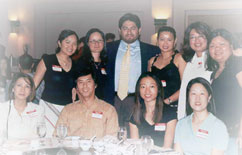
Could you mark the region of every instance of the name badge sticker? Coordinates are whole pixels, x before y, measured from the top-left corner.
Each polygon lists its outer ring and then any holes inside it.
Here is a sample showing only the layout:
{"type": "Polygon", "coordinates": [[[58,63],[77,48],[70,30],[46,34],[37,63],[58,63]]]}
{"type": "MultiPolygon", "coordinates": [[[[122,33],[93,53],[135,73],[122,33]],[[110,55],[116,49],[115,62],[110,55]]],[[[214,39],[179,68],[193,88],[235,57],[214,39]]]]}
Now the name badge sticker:
{"type": "Polygon", "coordinates": [[[103,113],[102,112],[94,111],[92,113],[92,117],[95,118],[102,119],[103,113]]]}
{"type": "Polygon", "coordinates": [[[28,116],[33,118],[34,117],[38,116],[37,111],[36,109],[35,109],[31,111],[27,111],[26,114],[28,116]]]}
{"type": "Polygon", "coordinates": [[[105,75],[107,74],[105,68],[101,68],[101,72],[104,76],[105,75]]]}
{"type": "Polygon", "coordinates": [[[52,64],[52,69],[53,71],[62,72],[62,67],[61,66],[53,65],[52,64]]]}
{"type": "Polygon", "coordinates": [[[165,80],[161,80],[162,86],[165,87],[166,87],[166,81],[165,80]]]}
{"type": "Polygon", "coordinates": [[[207,130],[199,129],[198,128],[197,137],[204,138],[206,139],[206,137],[207,139],[209,134],[207,130]]]}
{"type": "Polygon", "coordinates": [[[155,131],[165,131],[166,129],[166,123],[156,123],[155,126],[155,131]]]}

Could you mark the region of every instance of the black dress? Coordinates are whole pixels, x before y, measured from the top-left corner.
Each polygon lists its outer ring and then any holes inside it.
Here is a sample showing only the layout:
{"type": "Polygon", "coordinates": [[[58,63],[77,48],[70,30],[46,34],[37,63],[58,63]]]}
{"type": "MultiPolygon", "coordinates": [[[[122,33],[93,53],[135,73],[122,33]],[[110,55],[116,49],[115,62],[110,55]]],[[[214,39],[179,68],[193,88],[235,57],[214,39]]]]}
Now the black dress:
{"type": "Polygon", "coordinates": [[[175,120],[177,118],[175,114],[176,113],[171,113],[164,111],[162,116],[162,120],[158,123],[161,125],[160,131],[157,127],[157,124],[151,125],[146,121],[144,117],[141,118],[140,123],[141,124],[138,124],[134,121],[133,114],[130,120],[131,123],[136,125],[139,130],[139,135],[140,137],[144,135],[149,135],[154,140],[154,144],[158,146],[163,146],[164,142],[164,138],[166,129],[166,124],[170,121],[175,120]],[[162,129],[163,127],[163,131],[162,129]]]}
{"type": "MultiPolygon", "coordinates": [[[[174,93],[180,89],[181,82],[180,77],[179,71],[175,64],[173,63],[175,55],[176,54],[174,54],[169,64],[163,68],[161,69],[157,68],[154,64],[157,59],[159,55],[156,56],[152,64],[151,71],[154,75],[155,75],[161,80],[163,88],[164,88],[164,99],[168,98],[169,97],[174,94],[174,93]]],[[[164,109],[170,111],[170,110],[176,113],[177,116],[177,110],[178,100],[173,102],[170,105],[164,104],[164,109]]]]}
{"type": "Polygon", "coordinates": [[[95,90],[95,94],[98,98],[103,100],[104,98],[104,89],[106,81],[107,81],[106,66],[104,63],[100,62],[88,62],[85,60],[84,60],[81,58],[77,63],[76,69],[78,69],[75,71],[81,71],[83,69],[88,68],[92,70],[93,70],[94,74],[96,75],[97,85],[96,89],[95,90]]]}
{"type": "Polygon", "coordinates": [[[74,75],[75,71],[74,67],[74,62],[72,62],[72,68],[67,72],[62,68],[57,59],[56,54],[51,54],[53,55],[47,55],[43,56],[43,60],[46,67],[46,71],[43,79],[45,82],[45,87],[41,98],[46,101],[54,104],[61,105],[65,105],[72,102],[72,89],[74,86],[74,75]]]}
{"type": "Polygon", "coordinates": [[[219,76],[219,77],[215,79],[214,76],[215,76],[215,72],[211,75],[213,92],[214,93],[214,97],[216,108],[216,116],[223,121],[226,125],[231,136],[235,136],[238,132],[238,125],[240,121],[240,119],[242,115],[242,89],[239,84],[236,78],[236,74],[242,71],[242,58],[238,57],[231,56],[227,62],[223,71],[219,76]]]}

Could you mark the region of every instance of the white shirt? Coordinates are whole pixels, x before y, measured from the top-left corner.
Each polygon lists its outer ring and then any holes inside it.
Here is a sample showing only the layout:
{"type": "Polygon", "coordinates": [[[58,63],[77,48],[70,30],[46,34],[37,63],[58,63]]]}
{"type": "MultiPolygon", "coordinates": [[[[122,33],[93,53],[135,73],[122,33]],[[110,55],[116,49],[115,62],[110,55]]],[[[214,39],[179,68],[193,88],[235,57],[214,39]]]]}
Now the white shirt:
{"type": "Polygon", "coordinates": [[[38,137],[36,131],[36,123],[44,120],[44,108],[41,106],[34,104],[31,102],[27,103],[27,107],[24,110],[20,115],[18,113],[14,106],[13,101],[8,101],[6,102],[0,103],[0,115],[1,113],[0,122],[0,137],[7,136],[9,140],[10,139],[11,139],[33,138],[38,137]]]}
{"type": "Polygon", "coordinates": [[[186,66],[184,71],[181,85],[180,90],[179,98],[178,103],[178,119],[180,119],[186,116],[186,89],[189,82],[191,80],[195,78],[200,77],[204,78],[208,81],[210,82],[210,77],[212,72],[206,70],[205,65],[207,57],[207,51],[204,51],[202,55],[202,57],[197,57],[197,56],[195,53],[194,55],[190,63],[189,61],[186,66]]]}

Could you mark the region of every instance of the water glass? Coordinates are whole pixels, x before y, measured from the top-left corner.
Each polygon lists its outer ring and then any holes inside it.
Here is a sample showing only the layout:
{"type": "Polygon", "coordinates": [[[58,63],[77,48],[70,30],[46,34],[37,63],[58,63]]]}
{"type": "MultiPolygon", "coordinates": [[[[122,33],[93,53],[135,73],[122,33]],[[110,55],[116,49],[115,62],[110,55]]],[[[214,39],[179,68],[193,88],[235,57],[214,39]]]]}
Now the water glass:
{"type": "Polygon", "coordinates": [[[57,127],[57,136],[59,137],[60,141],[59,141],[62,145],[62,142],[67,135],[67,127],[63,124],[59,124],[57,127]]]}
{"type": "Polygon", "coordinates": [[[118,137],[117,135],[118,140],[122,141],[120,140],[126,140],[127,138],[127,128],[122,126],[121,126],[119,130],[118,131],[118,137]]]}
{"type": "Polygon", "coordinates": [[[145,135],[141,137],[142,150],[145,150],[142,152],[146,152],[144,153],[148,154],[152,148],[154,144],[153,139],[152,140],[151,136],[145,135]]]}
{"type": "Polygon", "coordinates": [[[36,130],[37,134],[40,139],[40,145],[43,145],[43,140],[42,140],[46,135],[46,129],[47,131],[45,122],[37,122],[36,126],[36,130]]]}

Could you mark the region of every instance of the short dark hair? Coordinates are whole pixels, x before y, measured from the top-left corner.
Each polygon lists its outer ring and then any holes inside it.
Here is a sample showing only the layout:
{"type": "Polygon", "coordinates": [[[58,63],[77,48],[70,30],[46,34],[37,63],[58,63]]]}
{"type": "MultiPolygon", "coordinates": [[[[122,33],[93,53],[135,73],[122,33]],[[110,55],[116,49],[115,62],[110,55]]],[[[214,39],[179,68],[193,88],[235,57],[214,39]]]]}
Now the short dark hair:
{"type": "Polygon", "coordinates": [[[96,84],[97,84],[97,80],[95,72],[90,68],[84,68],[86,69],[77,70],[75,74],[75,80],[76,78],[75,82],[77,85],[77,80],[79,77],[86,76],[90,74],[92,77],[95,83],[96,84]]]}
{"type": "Polygon", "coordinates": [[[30,84],[31,89],[30,94],[27,98],[27,102],[28,102],[32,101],[35,97],[35,85],[33,80],[31,76],[27,74],[23,73],[20,72],[20,73],[15,74],[10,84],[8,92],[9,92],[9,97],[10,101],[12,99],[14,99],[14,94],[13,89],[15,86],[18,79],[23,78],[24,78],[25,81],[30,84]]]}
{"type": "Polygon", "coordinates": [[[111,33],[106,33],[105,38],[105,40],[109,40],[110,39],[114,40],[115,38],[115,34],[111,33]]]}
{"type": "MultiPolygon", "coordinates": [[[[210,27],[205,23],[203,22],[196,22],[192,23],[186,28],[184,36],[183,46],[182,51],[183,51],[182,55],[183,59],[187,62],[190,62],[192,59],[195,53],[195,51],[191,48],[190,43],[190,32],[194,29],[197,33],[202,34],[204,35],[207,41],[208,41],[210,33],[211,33],[210,27]]],[[[208,45],[207,46],[208,48],[208,45]]]]}
{"type": "Polygon", "coordinates": [[[201,77],[197,77],[199,78],[195,78],[191,80],[190,80],[187,86],[186,93],[186,111],[187,115],[190,115],[193,111],[190,105],[189,98],[189,93],[191,88],[194,84],[198,83],[204,86],[207,91],[209,96],[211,96],[211,97],[208,104],[207,109],[207,110],[215,115],[216,114],[216,110],[213,96],[213,91],[211,86],[209,82],[205,79],[201,77]]]}
{"type": "MultiPolygon", "coordinates": [[[[232,34],[233,33],[231,33],[225,29],[217,29],[215,30],[214,30],[211,34],[209,38],[208,47],[211,43],[211,42],[214,38],[219,36],[223,38],[227,41],[228,41],[230,45],[234,48],[235,44],[234,46],[234,38],[232,34]]],[[[211,71],[215,71],[217,70],[219,66],[218,62],[217,62],[214,60],[213,59],[210,55],[209,51],[208,54],[208,55],[206,63],[207,70],[211,71]]]]}
{"type": "MultiPolygon", "coordinates": [[[[67,30],[63,30],[59,35],[57,42],[60,41],[60,43],[65,39],[70,36],[73,35],[75,35],[77,40],[78,40],[78,35],[76,34],[77,33],[71,30],[65,29],[67,30]]],[[[56,49],[56,53],[59,53],[60,52],[60,48],[59,45],[56,49]]]]}
{"type": "Polygon", "coordinates": [[[169,26],[163,26],[161,27],[160,27],[157,34],[159,34],[157,36],[157,40],[159,37],[161,32],[170,32],[173,36],[175,41],[176,37],[176,32],[174,28],[169,26]]]}
{"type": "Polygon", "coordinates": [[[22,69],[27,70],[31,69],[33,64],[33,59],[31,55],[27,54],[23,54],[23,55],[19,57],[19,64],[22,69]]]}
{"type": "Polygon", "coordinates": [[[119,28],[120,30],[124,22],[129,20],[130,21],[134,22],[138,28],[138,30],[141,26],[141,23],[139,17],[136,15],[131,13],[127,13],[125,14],[120,18],[119,23],[119,28]]]}

